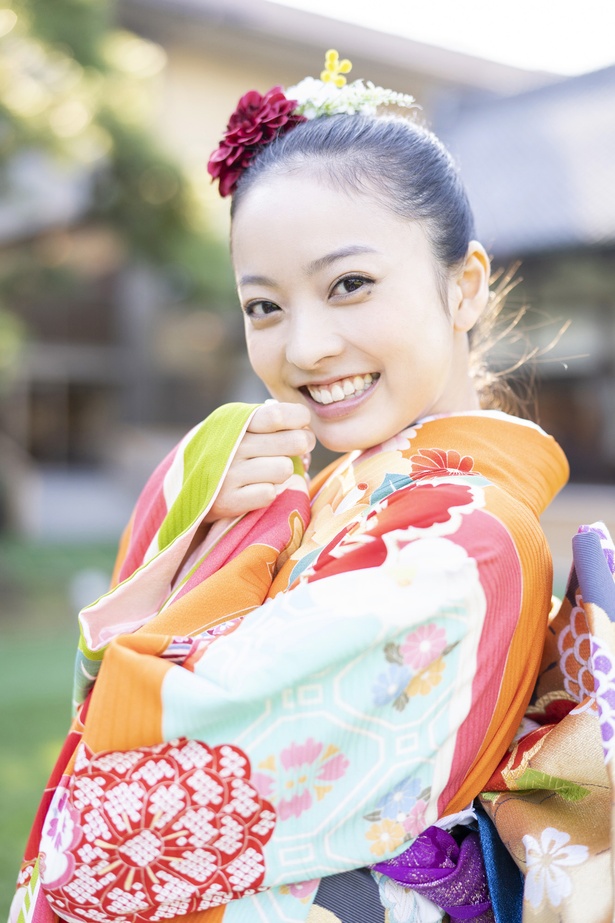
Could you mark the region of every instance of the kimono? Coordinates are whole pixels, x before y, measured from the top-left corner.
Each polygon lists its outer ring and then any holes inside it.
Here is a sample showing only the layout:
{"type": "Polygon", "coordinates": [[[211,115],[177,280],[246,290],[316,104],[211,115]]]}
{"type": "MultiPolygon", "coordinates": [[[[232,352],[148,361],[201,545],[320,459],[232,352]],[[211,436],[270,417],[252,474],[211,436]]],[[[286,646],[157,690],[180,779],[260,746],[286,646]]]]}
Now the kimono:
{"type": "Polygon", "coordinates": [[[123,537],[112,590],[80,613],[81,639],[76,668],[76,717],[41,804],[26,851],[11,917],[13,921],[127,923],[175,919],[191,923],[442,920],[445,909],[452,919],[494,920],[470,805],[497,772],[527,709],[539,673],[551,603],[552,566],[539,516],[567,479],[568,467],[560,447],[536,425],[496,411],[479,411],[424,419],[383,444],[338,460],[307,485],[300,463],[271,506],[232,521],[214,523],[195,550],[195,539],[256,407],[227,404],[190,432],[151,475],[123,537]],[[456,885],[444,896],[440,881],[460,860],[477,872],[461,895],[456,885]],[[336,882],[351,883],[348,910],[335,904],[336,882]],[[436,872],[421,876],[420,863],[435,864],[436,872]]]}

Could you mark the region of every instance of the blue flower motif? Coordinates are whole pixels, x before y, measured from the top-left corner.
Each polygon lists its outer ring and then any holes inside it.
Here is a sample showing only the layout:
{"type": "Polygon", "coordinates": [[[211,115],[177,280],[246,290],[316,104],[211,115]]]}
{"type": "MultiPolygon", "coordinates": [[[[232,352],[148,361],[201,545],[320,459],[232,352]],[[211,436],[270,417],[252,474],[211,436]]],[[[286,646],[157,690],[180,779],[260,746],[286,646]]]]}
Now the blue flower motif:
{"type": "Polygon", "coordinates": [[[399,783],[378,802],[382,817],[394,820],[399,820],[400,816],[405,816],[413,807],[421,790],[421,780],[415,777],[408,777],[399,783]]]}
{"type": "Polygon", "coordinates": [[[383,706],[388,704],[396,699],[406,687],[412,675],[410,669],[405,665],[393,663],[388,665],[386,671],[378,676],[373,685],[372,690],[374,698],[374,703],[379,706],[383,706]]]}

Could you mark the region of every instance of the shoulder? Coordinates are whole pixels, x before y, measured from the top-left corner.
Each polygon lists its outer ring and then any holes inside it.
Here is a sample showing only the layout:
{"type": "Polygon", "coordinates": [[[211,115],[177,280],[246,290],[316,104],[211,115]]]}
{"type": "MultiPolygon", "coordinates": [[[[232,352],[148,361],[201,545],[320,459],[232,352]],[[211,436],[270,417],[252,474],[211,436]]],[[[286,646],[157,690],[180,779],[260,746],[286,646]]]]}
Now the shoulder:
{"type": "Polygon", "coordinates": [[[390,545],[392,541],[417,542],[437,539],[442,551],[444,541],[461,547],[474,559],[495,571],[524,570],[531,560],[538,562],[541,573],[548,565],[548,551],[538,517],[565,482],[568,468],[564,455],[556,442],[536,425],[499,412],[484,412],[433,418],[413,426],[385,444],[343,459],[322,485],[313,502],[314,530],[328,539],[326,547],[333,556],[351,553],[344,566],[365,565],[368,544],[374,552],[379,540],[390,545]]]}

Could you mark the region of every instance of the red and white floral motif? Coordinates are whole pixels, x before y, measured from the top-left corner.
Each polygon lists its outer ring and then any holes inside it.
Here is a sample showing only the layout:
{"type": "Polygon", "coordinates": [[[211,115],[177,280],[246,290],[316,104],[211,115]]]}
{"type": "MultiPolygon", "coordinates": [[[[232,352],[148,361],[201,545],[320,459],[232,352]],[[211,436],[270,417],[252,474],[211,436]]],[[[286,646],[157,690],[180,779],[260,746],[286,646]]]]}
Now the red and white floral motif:
{"type": "Polygon", "coordinates": [[[93,757],[82,744],[74,776],[57,792],[47,818],[41,844],[42,883],[51,907],[66,921],[94,920],[98,923],[111,923],[121,916],[122,923],[150,923],[213,907],[261,889],[265,871],[263,848],[273,833],[276,815],[271,804],[261,798],[250,782],[250,760],[238,747],[228,745],[212,748],[196,741],[180,740],[131,752],[136,760],[121,752],[109,752],[93,757]]]}
{"type": "Polygon", "coordinates": [[[455,450],[432,449],[422,448],[417,455],[411,456],[412,470],[412,476],[415,480],[427,477],[449,476],[453,475],[458,476],[473,473],[474,461],[472,456],[463,456],[455,450]]]}

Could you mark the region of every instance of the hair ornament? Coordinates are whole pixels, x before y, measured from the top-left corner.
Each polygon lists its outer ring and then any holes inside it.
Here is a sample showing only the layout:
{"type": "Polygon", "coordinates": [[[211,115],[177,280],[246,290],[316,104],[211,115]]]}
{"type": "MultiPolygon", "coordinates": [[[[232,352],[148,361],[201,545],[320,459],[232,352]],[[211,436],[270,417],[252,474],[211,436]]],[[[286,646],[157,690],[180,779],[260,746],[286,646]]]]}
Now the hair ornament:
{"type": "Polygon", "coordinates": [[[325,67],[320,76],[321,81],[325,83],[331,83],[340,88],[346,84],[346,79],[343,75],[350,72],[352,68],[352,63],[347,58],[340,61],[338,52],[334,49],[331,49],[326,52],[325,59],[325,67]]]}
{"type": "Polygon", "coordinates": [[[263,96],[255,90],[250,91],[241,98],[227,125],[222,141],[210,158],[207,169],[213,180],[218,179],[220,196],[232,195],[242,174],[259,151],[270,142],[306,120],[341,114],[360,114],[375,115],[380,107],[389,106],[411,109],[418,108],[413,96],[380,87],[358,79],[348,84],[344,75],[350,72],[352,65],[348,59],[340,59],[336,49],[330,49],[325,55],[325,67],[319,78],[307,77],[285,91],[279,86],[274,87],[263,96]]]}
{"type": "Polygon", "coordinates": [[[296,111],[308,119],[339,114],[360,114],[375,115],[381,106],[394,106],[402,108],[419,108],[412,96],[376,86],[370,81],[357,80],[339,87],[308,76],[286,92],[297,100],[296,111]]]}

